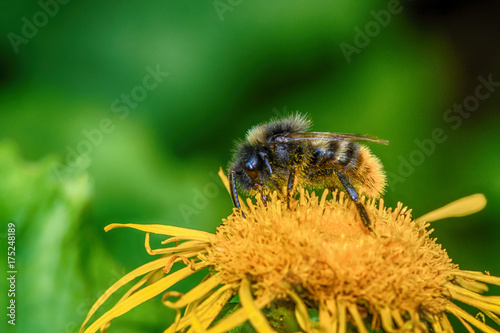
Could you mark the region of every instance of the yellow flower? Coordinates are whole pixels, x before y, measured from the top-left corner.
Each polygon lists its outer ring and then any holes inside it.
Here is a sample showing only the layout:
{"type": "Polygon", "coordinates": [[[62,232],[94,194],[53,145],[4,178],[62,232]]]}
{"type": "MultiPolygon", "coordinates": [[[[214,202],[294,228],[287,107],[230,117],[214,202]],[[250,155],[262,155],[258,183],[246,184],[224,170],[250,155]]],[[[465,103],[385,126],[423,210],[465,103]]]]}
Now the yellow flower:
{"type": "MultiPolygon", "coordinates": [[[[162,293],[164,305],[177,310],[177,319],[165,332],[189,331],[198,332],[227,332],[249,321],[257,332],[284,332],[298,329],[308,332],[335,332],[379,330],[390,332],[454,332],[446,313],[456,316],[469,331],[473,331],[471,325],[485,332],[498,332],[489,325],[500,325],[500,297],[480,295],[488,290],[487,283],[500,285],[500,278],[481,273],[461,270],[451,260],[444,249],[430,237],[429,222],[449,216],[462,216],[482,209],[485,204],[484,196],[478,194],[460,200],[415,220],[411,216],[411,211],[399,204],[395,209],[385,208],[382,198],[378,204],[372,201],[364,202],[373,224],[373,232],[367,232],[359,220],[355,206],[341,194],[333,194],[335,199],[327,200],[327,191],[320,197],[302,190],[297,199],[292,199],[289,207],[280,201],[276,193],[271,195],[267,207],[249,200],[244,208],[246,218],[236,211],[225,220],[215,234],[200,231],[161,225],[111,224],[105,230],[121,227],[132,227],[146,232],[146,248],[149,254],[162,257],[140,267],[126,275],[108,290],[91,309],[80,331],[91,332],[107,328],[112,320],[144,302],[162,293]],[[90,318],[109,296],[129,282],[142,276],[140,280],[107,312],[85,328],[90,318]],[[204,281],[183,295],[169,289],[172,285],[202,269],[209,271],[204,281]],[[169,236],[164,248],[152,250],[149,245],[150,232],[169,236]],[[224,307],[235,295],[239,296],[239,308],[220,317],[224,307]],[[481,316],[473,316],[458,306],[454,301],[471,305],[481,312],[481,316]],[[291,309],[298,326],[294,328],[287,316],[280,317],[280,309],[291,309]],[[176,261],[186,266],[170,274],[170,269],[176,261]],[[486,322],[488,316],[494,323],[486,322]]],[[[221,176],[227,185],[227,180],[220,171],[221,176]]]]}

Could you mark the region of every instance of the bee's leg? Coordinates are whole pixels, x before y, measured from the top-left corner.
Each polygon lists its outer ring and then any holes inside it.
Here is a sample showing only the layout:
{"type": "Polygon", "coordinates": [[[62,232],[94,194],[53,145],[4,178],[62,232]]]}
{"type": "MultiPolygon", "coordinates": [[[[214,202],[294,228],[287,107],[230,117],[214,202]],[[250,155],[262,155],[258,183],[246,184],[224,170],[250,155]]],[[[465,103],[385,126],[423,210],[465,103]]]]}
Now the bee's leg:
{"type": "Polygon", "coordinates": [[[230,169],[229,172],[229,181],[231,198],[234,206],[240,210],[243,218],[245,218],[245,216],[241,208],[239,201],[237,189],[237,185],[235,181],[235,174],[234,170],[230,169]]]}
{"type": "Polygon", "coordinates": [[[256,186],[256,187],[259,192],[261,196],[262,201],[264,206],[267,207],[267,196],[264,191],[263,187],[260,185],[256,186]]]}
{"type": "Polygon", "coordinates": [[[287,208],[290,208],[290,201],[293,194],[294,187],[295,183],[295,169],[290,169],[287,187],[287,194],[286,198],[287,202],[287,208]]]}
{"type": "Polygon", "coordinates": [[[335,170],[337,176],[341,183],[353,202],[355,203],[357,209],[364,226],[370,231],[373,231],[370,220],[366,211],[362,203],[358,202],[359,197],[358,194],[349,181],[345,174],[339,170],[335,170]]]}

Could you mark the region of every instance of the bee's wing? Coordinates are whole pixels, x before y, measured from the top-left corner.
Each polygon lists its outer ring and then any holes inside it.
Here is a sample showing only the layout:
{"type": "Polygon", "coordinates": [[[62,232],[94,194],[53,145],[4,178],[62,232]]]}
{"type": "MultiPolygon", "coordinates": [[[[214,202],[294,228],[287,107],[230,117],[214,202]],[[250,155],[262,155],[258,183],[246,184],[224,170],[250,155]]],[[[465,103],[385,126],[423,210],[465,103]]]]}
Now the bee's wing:
{"type": "Polygon", "coordinates": [[[281,136],[278,140],[285,142],[315,140],[319,139],[323,140],[340,141],[357,141],[372,142],[387,145],[390,143],[386,140],[381,140],[374,136],[366,134],[354,134],[342,133],[320,132],[304,132],[302,133],[291,133],[281,136]]]}

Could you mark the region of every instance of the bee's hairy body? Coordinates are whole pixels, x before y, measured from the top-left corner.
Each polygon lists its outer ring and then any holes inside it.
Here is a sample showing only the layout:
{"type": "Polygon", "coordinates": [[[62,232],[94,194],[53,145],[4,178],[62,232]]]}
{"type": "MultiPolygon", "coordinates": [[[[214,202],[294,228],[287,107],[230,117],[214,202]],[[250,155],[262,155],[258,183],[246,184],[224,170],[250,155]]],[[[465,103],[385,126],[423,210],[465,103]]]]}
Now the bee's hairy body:
{"type": "Polygon", "coordinates": [[[236,207],[240,208],[237,196],[237,183],[243,191],[251,194],[260,193],[265,203],[269,188],[275,187],[282,195],[288,199],[293,195],[297,187],[340,189],[345,191],[357,205],[361,218],[369,229],[369,220],[363,207],[359,207],[358,199],[362,195],[372,198],[378,198],[383,191],[386,183],[385,176],[380,161],[364,146],[354,140],[387,143],[372,137],[344,134],[307,132],[311,122],[301,115],[297,114],[283,119],[276,119],[264,124],[253,127],[248,133],[245,141],[238,143],[229,170],[233,202],[236,207]]]}

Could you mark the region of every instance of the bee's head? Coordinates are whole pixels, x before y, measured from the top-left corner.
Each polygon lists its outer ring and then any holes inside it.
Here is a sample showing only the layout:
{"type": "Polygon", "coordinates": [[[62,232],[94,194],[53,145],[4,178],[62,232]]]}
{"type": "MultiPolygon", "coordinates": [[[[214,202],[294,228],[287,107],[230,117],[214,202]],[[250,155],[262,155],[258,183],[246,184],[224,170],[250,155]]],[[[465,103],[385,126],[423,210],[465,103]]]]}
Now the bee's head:
{"type": "Polygon", "coordinates": [[[252,149],[245,153],[242,162],[243,162],[242,166],[245,171],[251,177],[255,175],[260,172],[264,172],[270,175],[274,173],[270,165],[269,156],[266,152],[259,149],[252,149]]]}
{"type": "Polygon", "coordinates": [[[273,175],[273,170],[270,163],[268,154],[264,150],[257,147],[241,143],[235,152],[232,164],[232,168],[234,168],[241,184],[248,189],[249,188],[261,184],[265,184],[269,176],[273,175]]]}
{"type": "Polygon", "coordinates": [[[257,151],[254,150],[245,156],[243,160],[242,159],[243,164],[242,166],[245,171],[251,178],[255,178],[257,173],[262,169],[262,161],[260,157],[257,152],[257,151]]]}

